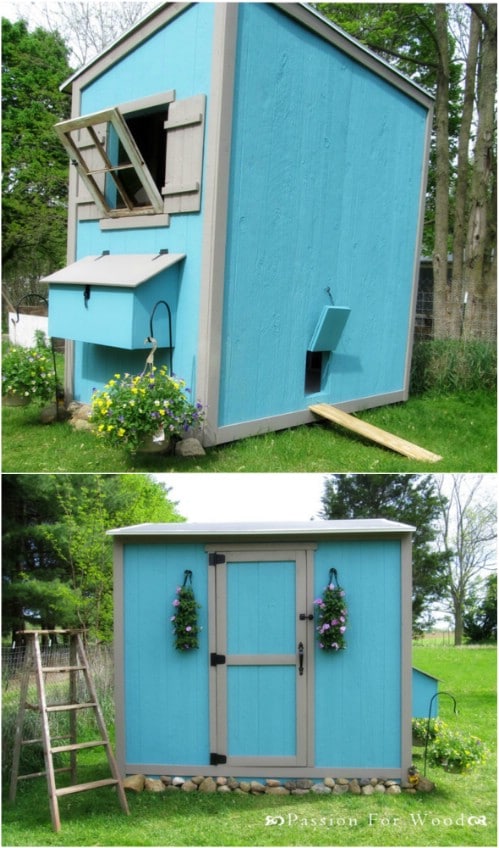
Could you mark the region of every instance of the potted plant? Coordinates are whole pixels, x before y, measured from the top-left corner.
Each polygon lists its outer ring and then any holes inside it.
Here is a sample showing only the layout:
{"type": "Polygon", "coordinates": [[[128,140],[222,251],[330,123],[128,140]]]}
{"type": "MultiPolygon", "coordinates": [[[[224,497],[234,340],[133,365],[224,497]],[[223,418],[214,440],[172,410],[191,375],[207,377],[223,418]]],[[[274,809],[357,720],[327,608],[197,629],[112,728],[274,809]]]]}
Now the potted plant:
{"type": "Polygon", "coordinates": [[[204,416],[201,403],[191,403],[184,381],[168,373],[166,366],[154,367],[139,375],[115,374],[102,391],[95,391],[92,398],[92,410],[88,420],[95,425],[95,433],[112,445],[123,447],[132,453],[141,450],[155,449],[164,453],[169,449],[172,439],[178,438],[202,423],[204,416]]]}
{"type": "Polygon", "coordinates": [[[9,347],[2,359],[2,394],[7,405],[43,404],[56,399],[57,382],[54,364],[43,333],[37,333],[36,346],[32,348],[26,348],[15,345],[9,347]]]}
{"type": "Polygon", "coordinates": [[[342,650],[346,647],[345,633],[347,628],[347,611],[344,591],[337,583],[336,569],[330,569],[329,582],[325,588],[321,597],[313,601],[316,608],[316,629],[318,645],[321,650],[334,652],[342,650]]]}
{"type": "Polygon", "coordinates": [[[416,747],[424,747],[427,739],[430,742],[447,729],[446,725],[440,718],[432,718],[429,722],[427,718],[416,718],[412,720],[412,735],[413,745],[416,747]]]}
{"type": "Polygon", "coordinates": [[[458,773],[466,772],[472,768],[483,763],[486,757],[486,749],[481,740],[475,736],[466,736],[446,730],[438,734],[429,747],[428,752],[430,760],[434,763],[443,767],[446,771],[458,773]]]}
{"type": "Polygon", "coordinates": [[[172,604],[175,609],[175,613],[170,619],[173,625],[174,640],[175,648],[183,652],[199,648],[198,635],[201,629],[198,624],[198,610],[200,607],[196,600],[192,586],[192,573],[189,569],[185,573],[184,582],[182,586],[178,586],[176,590],[176,596],[172,604]]]}

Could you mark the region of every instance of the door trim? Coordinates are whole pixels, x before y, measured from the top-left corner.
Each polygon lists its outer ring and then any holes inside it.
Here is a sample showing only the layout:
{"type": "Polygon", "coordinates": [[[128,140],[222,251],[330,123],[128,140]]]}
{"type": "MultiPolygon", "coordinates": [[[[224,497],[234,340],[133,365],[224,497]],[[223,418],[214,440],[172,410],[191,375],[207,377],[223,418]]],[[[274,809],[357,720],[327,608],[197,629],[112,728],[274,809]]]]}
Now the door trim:
{"type": "Polygon", "coordinates": [[[304,768],[312,766],[314,761],[314,740],[313,703],[314,681],[313,665],[314,659],[314,637],[313,622],[299,620],[299,613],[313,611],[313,552],[316,544],[300,544],[293,546],[278,544],[231,545],[229,550],[213,544],[205,547],[206,552],[223,554],[225,562],[209,568],[209,651],[226,656],[226,662],[210,668],[210,750],[227,755],[227,766],[270,768],[304,768]],[[227,654],[227,573],[226,566],[232,559],[239,563],[260,561],[275,562],[290,560],[296,562],[295,585],[295,630],[296,654],[227,654]],[[227,681],[227,666],[250,666],[256,664],[264,666],[279,665],[296,666],[296,754],[292,756],[230,756],[228,750],[227,681]],[[305,649],[304,673],[299,677],[297,654],[299,642],[303,642],[305,649]]]}

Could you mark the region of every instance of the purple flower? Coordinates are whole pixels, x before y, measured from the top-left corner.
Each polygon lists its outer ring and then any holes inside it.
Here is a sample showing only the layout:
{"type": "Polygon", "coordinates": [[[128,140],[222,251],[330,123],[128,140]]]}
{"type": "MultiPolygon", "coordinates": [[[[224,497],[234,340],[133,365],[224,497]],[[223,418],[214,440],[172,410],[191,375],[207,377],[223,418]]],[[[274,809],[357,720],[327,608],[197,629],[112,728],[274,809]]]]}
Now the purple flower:
{"type": "Polygon", "coordinates": [[[314,605],[318,605],[320,606],[324,604],[324,602],[322,598],[319,598],[313,601],[314,605]]]}
{"type": "Polygon", "coordinates": [[[191,626],[186,626],[186,628],[185,628],[187,632],[189,632],[193,629],[192,628],[191,626]]]}
{"type": "Polygon", "coordinates": [[[172,604],[172,605],[176,607],[180,606],[180,601],[177,599],[175,599],[172,604]]]}
{"type": "Polygon", "coordinates": [[[342,634],[346,631],[346,627],[345,626],[341,626],[340,629],[340,633],[342,633],[342,634]]]}

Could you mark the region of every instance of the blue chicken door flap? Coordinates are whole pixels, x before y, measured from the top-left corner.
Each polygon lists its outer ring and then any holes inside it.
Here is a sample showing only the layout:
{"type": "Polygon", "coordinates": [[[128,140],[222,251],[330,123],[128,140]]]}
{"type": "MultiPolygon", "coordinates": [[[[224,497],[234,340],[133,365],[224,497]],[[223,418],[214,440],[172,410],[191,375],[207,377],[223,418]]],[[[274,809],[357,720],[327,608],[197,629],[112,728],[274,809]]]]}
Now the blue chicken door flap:
{"type": "Polygon", "coordinates": [[[313,352],[328,351],[334,351],[337,346],[342,334],[345,325],[351,311],[350,307],[334,306],[324,306],[309,345],[308,350],[313,352]]]}

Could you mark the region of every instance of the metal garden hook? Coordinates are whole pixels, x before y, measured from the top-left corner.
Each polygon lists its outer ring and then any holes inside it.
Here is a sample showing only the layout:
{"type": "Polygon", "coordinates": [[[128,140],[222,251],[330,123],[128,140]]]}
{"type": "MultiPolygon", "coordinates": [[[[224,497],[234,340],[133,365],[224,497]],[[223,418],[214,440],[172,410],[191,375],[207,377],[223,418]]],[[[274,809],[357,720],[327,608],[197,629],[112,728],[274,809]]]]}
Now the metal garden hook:
{"type": "Polygon", "coordinates": [[[424,776],[426,776],[427,758],[427,752],[429,736],[431,716],[433,701],[438,697],[444,695],[449,697],[452,699],[454,706],[454,714],[458,715],[457,707],[457,703],[455,697],[450,693],[443,691],[434,694],[430,700],[429,706],[429,710],[427,722],[426,735],[425,740],[424,763],[424,776]]]}

